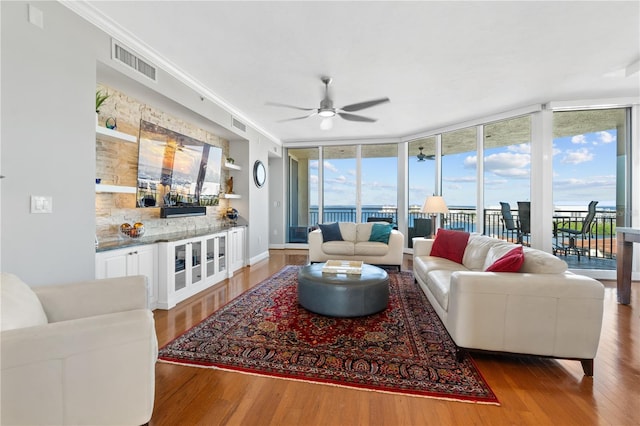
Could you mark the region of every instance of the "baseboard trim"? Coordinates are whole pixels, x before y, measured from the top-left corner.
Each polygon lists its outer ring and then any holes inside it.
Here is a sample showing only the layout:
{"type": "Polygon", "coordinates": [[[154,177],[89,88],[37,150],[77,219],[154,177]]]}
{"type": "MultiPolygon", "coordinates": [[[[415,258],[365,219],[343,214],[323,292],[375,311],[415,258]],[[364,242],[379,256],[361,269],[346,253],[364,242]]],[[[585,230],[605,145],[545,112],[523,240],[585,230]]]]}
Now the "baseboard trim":
{"type": "Polygon", "coordinates": [[[264,252],[259,254],[249,259],[248,265],[250,266],[255,264],[261,261],[269,258],[269,252],[267,251],[264,252]]]}

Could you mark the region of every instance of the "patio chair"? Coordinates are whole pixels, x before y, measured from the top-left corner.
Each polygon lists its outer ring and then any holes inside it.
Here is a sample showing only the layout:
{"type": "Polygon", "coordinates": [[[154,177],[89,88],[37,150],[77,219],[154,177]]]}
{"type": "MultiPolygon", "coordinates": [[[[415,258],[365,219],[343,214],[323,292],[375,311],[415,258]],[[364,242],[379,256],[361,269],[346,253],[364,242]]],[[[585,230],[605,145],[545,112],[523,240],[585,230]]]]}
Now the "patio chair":
{"type": "Polygon", "coordinates": [[[577,255],[579,262],[580,258],[581,252],[586,252],[589,258],[591,253],[589,247],[584,248],[584,241],[591,233],[591,229],[595,218],[597,201],[590,201],[588,208],[588,212],[578,228],[561,227],[557,228],[558,238],[562,237],[562,243],[558,245],[554,251],[563,250],[565,256],[572,251],[577,255]],[[568,244],[564,244],[564,240],[568,237],[568,244]],[[576,245],[577,239],[580,239],[580,245],[576,245]]]}
{"type": "Polygon", "coordinates": [[[518,201],[518,217],[520,237],[520,242],[523,243],[525,236],[529,236],[531,232],[530,222],[531,223],[530,217],[531,205],[530,201],[518,201]]]}
{"type": "Polygon", "coordinates": [[[513,238],[514,234],[518,243],[522,243],[522,236],[519,225],[513,217],[511,212],[511,208],[509,203],[505,202],[500,202],[503,225],[503,229],[506,231],[508,239],[510,234],[513,238]]]}

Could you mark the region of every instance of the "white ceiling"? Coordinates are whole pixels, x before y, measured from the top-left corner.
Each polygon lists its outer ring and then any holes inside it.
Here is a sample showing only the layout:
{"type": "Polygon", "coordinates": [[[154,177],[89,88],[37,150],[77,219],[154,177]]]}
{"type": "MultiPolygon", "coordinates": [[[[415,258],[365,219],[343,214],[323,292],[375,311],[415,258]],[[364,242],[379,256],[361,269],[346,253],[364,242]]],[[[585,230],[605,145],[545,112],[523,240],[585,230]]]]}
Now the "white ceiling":
{"type": "Polygon", "coordinates": [[[547,1],[529,2],[318,2],[308,1],[290,2],[148,1],[138,2],[92,1],[87,4],[122,28],[118,28],[208,89],[260,129],[284,142],[291,141],[400,137],[521,107],[551,101],[640,96],[640,72],[624,77],[624,70],[637,65],[640,55],[640,1],[563,2],[547,1]],[[281,123],[277,120],[304,115],[302,111],[265,105],[268,101],[318,108],[323,92],[320,76],[332,76],[331,94],[337,106],[388,96],[391,102],[356,113],[379,119],[373,124],[336,120],[332,131],[319,130],[320,117],[281,123]]]}

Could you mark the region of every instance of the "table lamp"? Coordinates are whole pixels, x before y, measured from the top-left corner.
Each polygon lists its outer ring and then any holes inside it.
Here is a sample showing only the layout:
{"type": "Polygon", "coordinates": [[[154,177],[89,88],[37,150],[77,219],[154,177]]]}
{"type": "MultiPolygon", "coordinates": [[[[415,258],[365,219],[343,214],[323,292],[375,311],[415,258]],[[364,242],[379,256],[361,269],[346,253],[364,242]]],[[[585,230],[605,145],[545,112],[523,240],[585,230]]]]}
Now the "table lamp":
{"type": "Polygon", "coordinates": [[[431,234],[432,239],[435,234],[435,229],[436,223],[435,219],[437,214],[445,214],[450,212],[442,196],[437,196],[428,196],[425,201],[421,209],[421,212],[430,214],[432,219],[431,234]]]}

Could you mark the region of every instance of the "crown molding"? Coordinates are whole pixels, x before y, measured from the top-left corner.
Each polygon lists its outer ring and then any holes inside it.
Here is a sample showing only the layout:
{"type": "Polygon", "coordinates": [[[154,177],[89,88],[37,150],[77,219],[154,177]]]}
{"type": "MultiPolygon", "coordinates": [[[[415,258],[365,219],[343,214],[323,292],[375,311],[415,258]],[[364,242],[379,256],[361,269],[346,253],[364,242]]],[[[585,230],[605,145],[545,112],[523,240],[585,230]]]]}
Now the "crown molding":
{"type": "Polygon", "coordinates": [[[90,23],[152,62],[161,69],[205,98],[216,104],[277,144],[282,145],[282,140],[265,130],[250,119],[243,113],[202,83],[165,58],[148,45],[113,20],[105,16],[96,8],[85,0],[58,0],[58,2],[90,23]]]}

